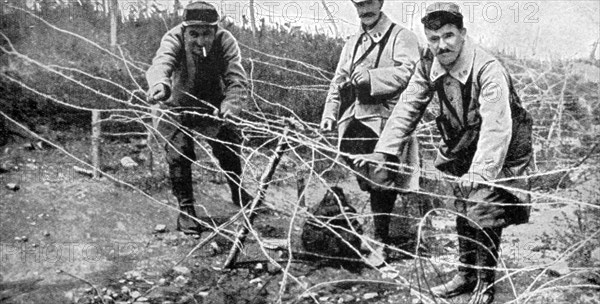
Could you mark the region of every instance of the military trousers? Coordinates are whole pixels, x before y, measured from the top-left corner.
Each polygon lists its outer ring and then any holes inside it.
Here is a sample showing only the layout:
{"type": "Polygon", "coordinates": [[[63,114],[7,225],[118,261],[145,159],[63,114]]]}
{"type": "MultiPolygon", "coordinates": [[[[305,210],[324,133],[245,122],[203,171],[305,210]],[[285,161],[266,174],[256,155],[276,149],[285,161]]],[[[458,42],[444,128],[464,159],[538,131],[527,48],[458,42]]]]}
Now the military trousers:
{"type": "Polygon", "coordinates": [[[504,210],[503,206],[499,205],[505,201],[505,196],[490,187],[480,186],[473,190],[465,198],[458,185],[455,188],[456,199],[454,204],[459,214],[456,220],[456,226],[459,243],[459,261],[463,265],[459,266],[459,271],[471,274],[477,274],[481,280],[488,282],[493,282],[495,278],[495,268],[498,263],[499,252],[502,232],[505,225],[497,225],[499,214],[503,216],[504,210]]]}
{"type": "MultiPolygon", "coordinates": [[[[355,173],[360,189],[370,193],[370,198],[371,210],[374,215],[373,219],[374,223],[374,234],[375,238],[386,243],[389,237],[389,231],[390,215],[393,210],[398,192],[394,188],[397,175],[397,168],[388,170],[386,169],[375,172],[376,165],[370,164],[360,167],[354,166],[352,161],[349,157],[344,157],[345,162],[350,166],[355,173]]],[[[357,120],[353,120],[345,131],[345,135],[340,144],[340,151],[354,155],[361,154],[368,154],[373,153],[379,137],[368,127],[357,120]]],[[[397,162],[397,158],[393,157],[397,162]]]]}
{"type": "Polygon", "coordinates": [[[233,203],[239,205],[246,204],[251,197],[241,186],[242,167],[241,162],[241,149],[242,137],[235,126],[218,120],[208,115],[190,112],[183,112],[169,115],[159,122],[158,130],[165,143],[166,160],[168,167],[173,194],[177,199],[179,203],[189,201],[193,202],[194,196],[192,178],[192,163],[196,161],[195,144],[195,139],[201,139],[207,142],[225,175],[230,189],[233,203]],[[197,131],[200,136],[193,136],[197,131]]]}

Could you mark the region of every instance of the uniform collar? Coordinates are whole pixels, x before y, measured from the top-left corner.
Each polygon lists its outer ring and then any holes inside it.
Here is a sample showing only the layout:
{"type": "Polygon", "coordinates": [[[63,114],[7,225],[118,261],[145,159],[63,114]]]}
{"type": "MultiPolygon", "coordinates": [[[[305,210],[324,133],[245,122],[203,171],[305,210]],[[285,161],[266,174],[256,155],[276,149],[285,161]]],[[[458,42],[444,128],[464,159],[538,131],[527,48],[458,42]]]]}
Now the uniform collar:
{"type": "Polygon", "coordinates": [[[381,16],[377,23],[372,29],[365,31],[361,24],[359,31],[359,37],[364,33],[370,37],[374,43],[379,43],[392,24],[392,21],[384,14],[386,13],[381,12],[381,16]]]}
{"type": "Polygon", "coordinates": [[[458,80],[461,84],[465,85],[472,70],[474,60],[475,50],[475,46],[469,37],[467,36],[460,54],[455,64],[449,71],[441,65],[437,57],[434,58],[431,70],[430,76],[430,80],[433,82],[440,78],[448,73],[454,78],[458,80]]]}

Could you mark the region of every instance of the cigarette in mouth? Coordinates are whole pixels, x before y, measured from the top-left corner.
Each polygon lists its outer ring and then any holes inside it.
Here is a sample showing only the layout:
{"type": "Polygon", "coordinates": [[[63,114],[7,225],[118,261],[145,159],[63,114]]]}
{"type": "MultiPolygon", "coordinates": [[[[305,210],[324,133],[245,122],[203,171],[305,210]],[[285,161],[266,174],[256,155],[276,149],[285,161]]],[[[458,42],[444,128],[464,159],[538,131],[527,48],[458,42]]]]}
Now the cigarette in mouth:
{"type": "Polygon", "coordinates": [[[203,57],[207,57],[207,55],[206,48],[204,47],[202,47],[202,51],[203,57]]]}

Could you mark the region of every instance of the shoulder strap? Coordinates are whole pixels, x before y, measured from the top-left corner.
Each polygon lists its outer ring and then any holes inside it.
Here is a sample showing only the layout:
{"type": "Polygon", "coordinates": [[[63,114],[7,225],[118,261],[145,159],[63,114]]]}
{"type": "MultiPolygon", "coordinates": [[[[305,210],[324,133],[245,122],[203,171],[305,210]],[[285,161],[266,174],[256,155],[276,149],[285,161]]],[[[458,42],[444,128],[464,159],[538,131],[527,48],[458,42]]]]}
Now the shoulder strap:
{"type": "MultiPolygon", "coordinates": [[[[466,82],[462,92],[462,96],[463,100],[462,99],[463,111],[463,121],[466,126],[468,123],[468,116],[471,102],[472,98],[473,76],[473,72],[472,70],[467,81],[466,82]]],[[[479,76],[478,74],[477,81],[479,81],[479,76]]]]}
{"type": "Polygon", "coordinates": [[[372,52],[377,45],[380,45],[380,47],[377,58],[375,63],[375,67],[377,67],[382,53],[385,47],[393,29],[395,25],[393,22],[392,24],[382,38],[378,43],[372,43],[370,47],[354,62],[354,59],[359,45],[358,40],[356,44],[355,43],[352,59],[352,65],[350,71],[351,74],[356,67],[363,61],[365,60],[368,55],[372,52]]]}
{"type": "MultiPolygon", "coordinates": [[[[443,81],[439,78],[435,83],[435,87],[439,97],[440,101],[440,113],[443,114],[443,109],[444,105],[447,107],[450,114],[456,118],[458,122],[463,124],[466,126],[468,122],[468,115],[472,96],[473,78],[473,70],[472,70],[462,90],[462,100],[463,114],[462,121],[456,110],[452,105],[448,103],[448,99],[445,93],[443,85],[443,81]]],[[[477,76],[477,81],[479,82],[481,71],[477,76]]]]}
{"type": "Polygon", "coordinates": [[[380,43],[379,41],[380,46],[376,60],[374,66],[374,68],[377,68],[379,65],[380,60],[383,52],[386,46],[391,35],[393,29],[395,25],[393,22],[392,24],[386,33],[380,41],[380,43]]]}
{"type": "Polygon", "coordinates": [[[421,63],[420,63],[424,68],[427,79],[429,79],[434,57],[431,51],[428,47],[423,47],[419,46],[420,59],[421,63]]]}

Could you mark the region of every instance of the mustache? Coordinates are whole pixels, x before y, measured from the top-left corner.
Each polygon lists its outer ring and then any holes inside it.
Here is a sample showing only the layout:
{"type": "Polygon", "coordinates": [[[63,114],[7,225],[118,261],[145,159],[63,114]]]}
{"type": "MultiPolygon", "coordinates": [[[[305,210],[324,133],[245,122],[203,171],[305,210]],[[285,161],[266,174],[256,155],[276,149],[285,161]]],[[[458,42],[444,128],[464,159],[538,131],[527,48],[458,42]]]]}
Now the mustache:
{"type": "Polygon", "coordinates": [[[442,49],[438,50],[438,55],[447,54],[445,53],[449,53],[452,51],[449,49],[442,49]]]}
{"type": "Polygon", "coordinates": [[[362,14],[358,17],[360,18],[364,18],[375,17],[376,15],[376,14],[371,12],[367,12],[367,13],[362,14]]]}

